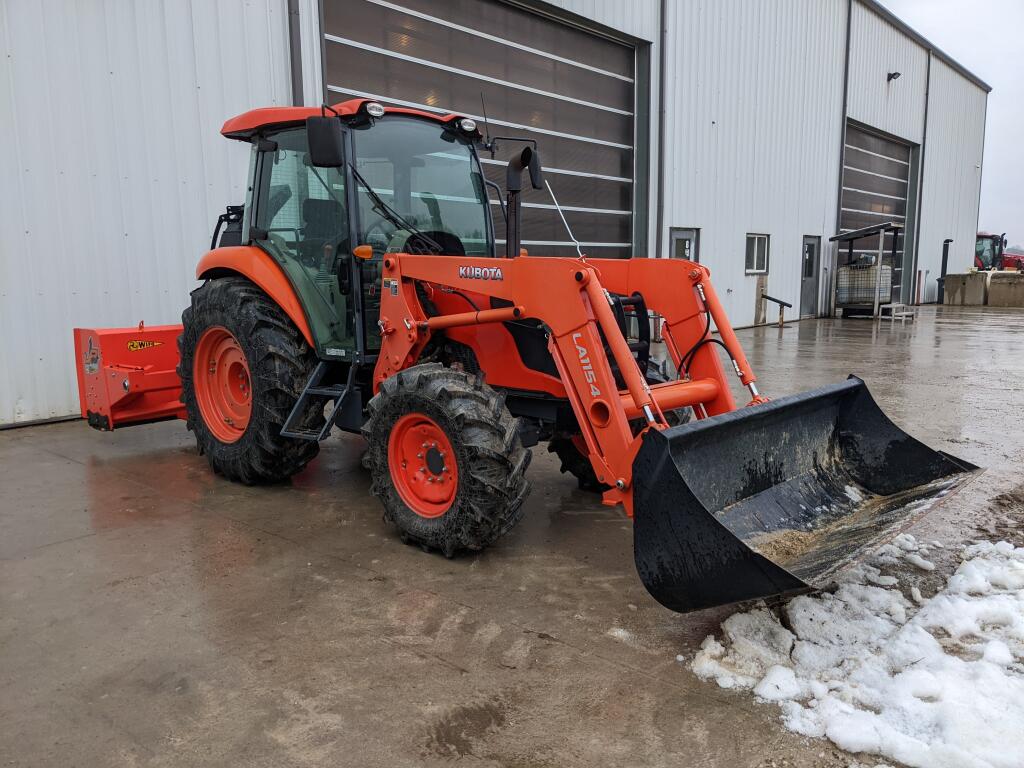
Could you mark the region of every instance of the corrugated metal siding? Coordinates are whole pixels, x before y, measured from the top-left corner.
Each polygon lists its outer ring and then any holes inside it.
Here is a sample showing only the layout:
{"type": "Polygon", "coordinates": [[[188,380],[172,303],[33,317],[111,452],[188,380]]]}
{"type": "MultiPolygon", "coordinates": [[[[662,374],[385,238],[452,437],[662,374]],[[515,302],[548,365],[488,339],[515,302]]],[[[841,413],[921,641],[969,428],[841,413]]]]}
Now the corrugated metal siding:
{"type": "Polygon", "coordinates": [[[854,2],[851,19],[848,117],[917,144],[921,142],[923,133],[928,54],[926,49],[858,2],[854,2]],[[888,82],[886,76],[891,72],[901,72],[901,78],[888,82]]]}
{"type": "MultiPolygon", "coordinates": [[[[0,3],[0,39],[5,70],[0,78],[0,133],[9,141],[0,169],[7,182],[0,187],[0,328],[5,329],[6,354],[0,373],[0,424],[63,415],[77,411],[71,327],[176,322],[193,283],[193,266],[206,247],[213,222],[225,204],[242,200],[247,148],[219,137],[221,121],[252,106],[290,103],[286,0],[237,0],[85,4],[56,0],[50,3],[0,3]]],[[[710,266],[734,324],[753,322],[757,278],[742,274],[746,232],[771,235],[770,293],[798,305],[802,236],[832,234],[835,217],[847,0],[781,0],[772,4],[727,0],[711,3],[669,3],[665,214],[662,241],[666,253],[669,226],[701,228],[701,260],[710,266]]],[[[950,270],[970,265],[976,220],[985,94],[937,59],[932,71],[932,92],[923,182],[920,267],[930,271],[927,297],[932,299],[943,237],[954,237],[950,270]]],[[[927,51],[855,1],[852,8],[849,116],[910,141],[921,142],[927,51]],[[900,81],[886,85],[888,71],[901,71],[900,81]]],[[[553,0],[548,4],[651,43],[651,168],[656,170],[659,23],[659,0],[553,0]]],[[[320,83],[318,0],[300,0],[305,102],[318,103],[320,83]]],[[[656,173],[651,170],[651,227],[654,223],[656,173]]]]}
{"type": "Polygon", "coordinates": [[[741,0],[700,4],[669,3],[669,28],[674,43],[669,46],[666,67],[666,203],[663,248],[667,254],[668,227],[700,227],[700,260],[711,268],[717,289],[734,325],[753,324],[758,277],[744,275],[745,234],[764,233],[771,235],[767,293],[799,306],[803,235],[820,235],[825,243],[835,228],[839,143],[842,132],[842,89],[847,4],[842,0],[789,0],[754,4],[741,0]]]}
{"type": "Polygon", "coordinates": [[[925,150],[921,202],[921,221],[917,269],[927,272],[923,301],[935,301],[941,265],[942,240],[951,238],[948,272],[964,272],[973,265],[975,239],[977,226],[987,93],[937,58],[933,58],[929,94],[928,124],[925,150]]]}
{"type": "Polygon", "coordinates": [[[71,329],[75,326],[111,326],[178,322],[194,283],[193,267],[208,245],[214,221],[225,205],[243,201],[248,148],[218,135],[224,119],[252,107],[290,102],[286,0],[245,0],[83,3],[66,0],[46,3],[0,3],[0,33],[5,71],[0,79],[0,132],[8,144],[0,158],[0,328],[4,329],[4,360],[0,382],[0,424],[73,414],[78,409],[71,329]]]}

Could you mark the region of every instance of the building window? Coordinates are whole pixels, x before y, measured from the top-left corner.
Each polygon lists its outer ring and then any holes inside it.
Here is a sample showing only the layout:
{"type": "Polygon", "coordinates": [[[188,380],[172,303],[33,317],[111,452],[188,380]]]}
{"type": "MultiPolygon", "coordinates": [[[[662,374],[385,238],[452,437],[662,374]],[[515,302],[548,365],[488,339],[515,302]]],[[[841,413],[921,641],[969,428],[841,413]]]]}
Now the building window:
{"type": "Polygon", "coordinates": [[[769,261],[769,236],[762,234],[746,234],[746,246],[745,269],[746,274],[767,274],[769,261]]]}

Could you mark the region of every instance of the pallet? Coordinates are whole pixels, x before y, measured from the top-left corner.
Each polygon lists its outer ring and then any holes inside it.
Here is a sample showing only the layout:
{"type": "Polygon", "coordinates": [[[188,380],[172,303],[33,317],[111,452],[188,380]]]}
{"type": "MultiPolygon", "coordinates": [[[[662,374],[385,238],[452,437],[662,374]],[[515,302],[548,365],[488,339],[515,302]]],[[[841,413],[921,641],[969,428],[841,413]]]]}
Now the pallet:
{"type": "Polygon", "coordinates": [[[912,321],[916,318],[916,307],[900,303],[883,304],[879,308],[879,315],[880,319],[886,318],[893,322],[899,320],[902,324],[908,319],[912,321]],[[888,309],[888,314],[885,313],[888,309]]]}

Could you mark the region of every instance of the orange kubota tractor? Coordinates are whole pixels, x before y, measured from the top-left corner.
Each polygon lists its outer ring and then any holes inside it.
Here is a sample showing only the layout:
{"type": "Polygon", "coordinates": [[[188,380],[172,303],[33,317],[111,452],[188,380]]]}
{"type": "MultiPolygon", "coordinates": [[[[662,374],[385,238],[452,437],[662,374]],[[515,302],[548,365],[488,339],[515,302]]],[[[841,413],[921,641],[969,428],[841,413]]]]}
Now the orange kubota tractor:
{"type": "Polygon", "coordinates": [[[633,518],[635,559],[642,580],[655,599],[677,612],[815,588],[907,524],[932,500],[970,477],[976,468],[915,441],[885,418],[859,378],[770,403],[763,395],[711,284],[706,266],[681,260],[537,257],[520,253],[520,196],[523,174],[541,189],[541,169],[536,147],[527,146],[508,163],[505,257],[498,255],[485,179],[476,152],[483,139],[473,120],[352,100],[328,108],[259,108],[227,121],[221,133],[252,145],[246,204],[228,209],[197,269],[198,286],[179,326],[101,330],[75,329],[82,413],[98,429],[183,417],[215,472],[244,483],[280,482],[305,468],[333,427],[365,436],[373,490],[402,538],[447,555],[485,548],[509,530],[523,514],[531,447],[546,442],[578,480],[633,518]],[[668,361],[653,360],[649,309],[660,317],[668,361]],[[737,408],[726,377],[728,368],[750,392],[748,407],[737,408]]]}

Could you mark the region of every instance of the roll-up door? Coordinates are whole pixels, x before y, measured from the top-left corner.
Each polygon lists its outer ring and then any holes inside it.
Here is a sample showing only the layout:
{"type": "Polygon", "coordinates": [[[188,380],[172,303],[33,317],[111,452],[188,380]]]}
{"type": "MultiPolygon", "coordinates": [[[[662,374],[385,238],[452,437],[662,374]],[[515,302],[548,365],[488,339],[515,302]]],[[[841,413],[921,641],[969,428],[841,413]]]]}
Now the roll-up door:
{"type": "MultiPolygon", "coordinates": [[[[513,6],[488,0],[323,0],[324,82],[330,102],[353,97],[370,97],[386,103],[475,117],[483,130],[481,96],[485,105],[492,135],[525,136],[537,140],[544,169],[576,238],[593,257],[631,256],[633,236],[635,48],[513,6]]],[[[572,255],[576,253],[547,191],[526,190],[523,196],[523,244],[532,254],[572,255]]],[[[505,161],[523,145],[501,140],[494,160],[485,153],[481,157],[487,176],[504,188],[505,161]]],[[[500,254],[504,241],[504,223],[492,190],[492,210],[500,254]]]]}
{"type": "MultiPolygon", "coordinates": [[[[909,145],[876,135],[850,123],[846,130],[840,218],[840,232],[847,232],[890,221],[906,227],[908,220],[908,200],[911,165],[911,149],[909,145]]],[[[886,257],[884,263],[889,265],[894,236],[896,239],[896,260],[892,265],[893,301],[899,301],[903,266],[905,238],[902,229],[898,234],[887,233],[885,245],[886,257]]],[[[878,234],[854,241],[854,259],[866,259],[878,254],[878,234]]],[[[842,259],[846,259],[846,252],[843,248],[842,259]]]]}

